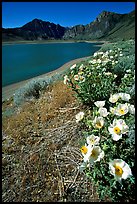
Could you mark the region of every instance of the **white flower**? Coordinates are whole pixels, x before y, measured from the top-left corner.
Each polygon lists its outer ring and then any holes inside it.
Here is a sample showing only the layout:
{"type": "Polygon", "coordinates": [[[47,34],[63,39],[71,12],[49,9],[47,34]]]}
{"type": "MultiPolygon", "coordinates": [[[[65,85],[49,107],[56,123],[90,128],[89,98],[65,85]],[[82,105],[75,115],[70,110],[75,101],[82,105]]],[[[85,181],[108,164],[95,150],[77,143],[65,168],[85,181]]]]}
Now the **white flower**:
{"type": "Polygon", "coordinates": [[[76,121],[77,123],[82,120],[84,116],[84,112],[80,112],[77,114],[76,114],[75,118],[76,116],[76,121]]]}
{"type": "Polygon", "coordinates": [[[135,109],[134,105],[130,105],[129,103],[128,109],[129,108],[128,110],[130,111],[128,112],[134,115],[135,113],[135,109]]]}
{"type": "MultiPolygon", "coordinates": [[[[130,97],[131,99],[130,94],[124,93],[119,93],[112,95],[111,93],[109,100],[112,104],[113,103],[117,102],[119,98],[120,98],[125,101],[129,101],[130,97]]],[[[116,75],[116,77],[117,77],[117,76],[116,75]]]]}
{"type": "Polygon", "coordinates": [[[110,59],[113,59],[115,57],[111,56],[110,55],[110,59]]]}
{"type": "MultiPolygon", "coordinates": [[[[109,61],[107,60],[103,60],[102,63],[102,65],[107,65],[105,64],[109,61]]],[[[103,69],[102,70],[103,72],[103,69]]]]}
{"type": "Polygon", "coordinates": [[[120,52],[119,56],[123,56],[122,52],[121,54],[120,52]]]}
{"type": "Polygon", "coordinates": [[[70,68],[71,70],[75,68],[76,66],[76,64],[72,65],[70,68]]]}
{"type": "Polygon", "coordinates": [[[96,57],[98,55],[97,51],[96,54],[95,52],[93,56],[96,57]]]}
{"type": "Polygon", "coordinates": [[[67,84],[69,81],[69,79],[67,75],[65,75],[64,78],[64,84],[67,84]]]}
{"type": "Polygon", "coordinates": [[[98,55],[103,55],[105,53],[101,52],[96,52],[96,54],[95,52],[93,56],[96,57],[98,55]]]}
{"type": "Polygon", "coordinates": [[[90,63],[95,64],[97,63],[96,59],[92,59],[94,60],[90,61],[90,63]]]}
{"type": "Polygon", "coordinates": [[[127,78],[128,76],[128,74],[125,74],[123,78],[127,78]]]}
{"type": "Polygon", "coordinates": [[[120,184],[122,179],[126,179],[131,176],[132,176],[132,174],[131,170],[129,166],[126,162],[121,159],[114,159],[113,161],[109,162],[109,169],[111,174],[114,175],[115,179],[119,182],[120,182],[120,184]]]}
{"type": "Polygon", "coordinates": [[[100,65],[96,66],[96,69],[99,69],[100,67],[100,65]]]}
{"type": "Polygon", "coordinates": [[[112,94],[114,95],[110,94],[109,102],[110,101],[112,103],[116,103],[117,102],[119,98],[119,94],[112,94]]]}
{"type": "Polygon", "coordinates": [[[93,103],[99,108],[101,108],[105,105],[105,101],[97,101],[93,103]]]}
{"type": "Polygon", "coordinates": [[[101,149],[99,146],[95,146],[92,148],[87,149],[89,150],[87,153],[84,157],[84,162],[89,162],[91,165],[95,162],[100,161],[104,156],[104,151],[102,150],[101,149]]]}
{"type": "Polygon", "coordinates": [[[120,119],[118,120],[114,119],[113,121],[113,125],[112,123],[108,128],[108,132],[109,131],[111,135],[112,133],[112,139],[115,141],[117,141],[122,138],[122,134],[126,134],[128,132],[129,128],[126,124],[124,120],[120,119]]]}
{"type": "Polygon", "coordinates": [[[119,104],[115,109],[114,114],[120,116],[127,114],[129,110],[128,105],[127,103],[123,104],[119,104]]]}
{"type": "Polygon", "coordinates": [[[126,70],[127,73],[130,73],[131,71],[131,69],[126,70]]]}
{"type": "Polygon", "coordinates": [[[106,70],[106,68],[103,68],[102,71],[105,72],[106,70]]]}
{"type": "Polygon", "coordinates": [[[74,75],[74,78],[77,82],[79,80],[79,76],[78,75],[74,75]]]}
{"type": "Polygon", "coordinates": [[[100,116],[105,117],[109,114],[109,111],[108,113],[106,108],[99,108],[98,113],[99,111],[100,116]]]}
{"type": "Polygon", "coordinates": [[[83,69],[84,65],[82,63],[79,68],[79,69],[83,69]]]}
{"type": "Polygon", "coordinates": [[[106,51],[105,54],[108,55],[109,53],[109,51],[106,51]]]}
{"type": "Polygon", "coordinates": [[[103,62],[99,59],[97,59],[97,63],[101,64],[99,63],[103,62]]]}
{"type": "Polygon", "coordinates": [[[79,76],[79,82],[85,82],[85,77],[81,76],[79,76]]]}
{"type": "Polygon", "coordinates": [[[93,125],[95,128],[99,128],[99,129],[103,127],[104,123],[104,121],[103,117],[99,117],[95,116],[95,119],[93,121],[93,125]]]}
{"type": "Polygon", "coordinates": [[[98,144],[100,139],[100,137],[92,135],[91,135],[87,137],[87,144],[91,145],[89,146],[94,146],[98,144]]]}
{"type": "Polygon", "coordinates": [[[129,101],[131,98],[130,94],[124,93],[119,93],[120,98],[125,101],[129,101]]]}
{"type": "Polygon", "coordinates": [[[105,72],[104,74],[107,76],[112,75],[112,73],[110,72],[105,72]]]}
{"type": "Polygon", "coordinates": [[[114,80],[117,76],[116,73],[115,75],[114,73],[114,80]]]}
{"type": "Polygon", "coordinates": [[[101,52],[98,52],[98,55],[103,55],[105,53],[101,52]]]}

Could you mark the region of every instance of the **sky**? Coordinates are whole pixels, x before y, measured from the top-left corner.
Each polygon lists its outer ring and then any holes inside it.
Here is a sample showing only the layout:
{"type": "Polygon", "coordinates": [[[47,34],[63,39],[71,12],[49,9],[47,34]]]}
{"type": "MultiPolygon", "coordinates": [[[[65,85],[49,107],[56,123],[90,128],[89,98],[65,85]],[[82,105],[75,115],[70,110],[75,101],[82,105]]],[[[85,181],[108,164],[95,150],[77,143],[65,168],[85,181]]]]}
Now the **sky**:
{"type": "Polygon", "coordinates": [[[99,14],[104,10],[112,12],[114,12],[122,14],[128,13],[134,10],[135,10],[135,2],[2,2],[2,27],[5,28],[11,28],[20,27],[36,18],[44,21],[48,21],[65,27],[69,27],[81,24],[85,25],[90,23],[94,21],[99,14]]]}

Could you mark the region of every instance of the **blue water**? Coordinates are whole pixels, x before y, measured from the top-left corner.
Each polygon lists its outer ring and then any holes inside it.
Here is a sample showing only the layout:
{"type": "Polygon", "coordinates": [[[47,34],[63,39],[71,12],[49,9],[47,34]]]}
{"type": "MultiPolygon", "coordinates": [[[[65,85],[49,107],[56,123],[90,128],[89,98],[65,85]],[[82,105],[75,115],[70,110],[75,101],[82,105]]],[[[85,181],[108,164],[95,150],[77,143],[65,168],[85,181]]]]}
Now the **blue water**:
{"type": "Polygon", "coordinates": [[[54,70],[58,68],[69,61],[74,59],[83,57],[88,56],[90,56],[100,48],[95,46],[97,44],[93,43],[86,43],[82,42],[84,43],[58,43],[36,44],[23,44],[3,45],[2,48],[2,87],[34,77],[54,70]]]}

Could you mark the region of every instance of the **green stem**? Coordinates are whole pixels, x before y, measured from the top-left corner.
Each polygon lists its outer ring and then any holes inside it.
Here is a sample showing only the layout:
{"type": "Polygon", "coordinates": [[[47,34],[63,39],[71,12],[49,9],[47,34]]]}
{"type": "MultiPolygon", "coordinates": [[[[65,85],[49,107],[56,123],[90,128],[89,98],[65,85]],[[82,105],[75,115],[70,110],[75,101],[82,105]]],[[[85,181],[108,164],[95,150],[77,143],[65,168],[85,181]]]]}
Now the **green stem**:
{"type": "Polygon", "coordinates": [[[70,83],[72,88],[82,99],[84,102],[84,99],[82,95],[83,94],[80,94],[70,79],[70,83]]]}

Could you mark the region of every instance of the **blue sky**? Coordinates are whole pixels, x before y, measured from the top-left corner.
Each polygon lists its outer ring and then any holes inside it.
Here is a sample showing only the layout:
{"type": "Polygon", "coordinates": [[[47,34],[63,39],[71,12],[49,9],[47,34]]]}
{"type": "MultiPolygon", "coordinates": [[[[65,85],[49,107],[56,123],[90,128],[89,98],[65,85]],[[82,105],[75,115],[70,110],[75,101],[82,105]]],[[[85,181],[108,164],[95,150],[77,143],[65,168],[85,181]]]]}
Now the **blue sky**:
{"type": "Polygon", "coordinates": [[[131,12],[131,11],[135,10],[135,2],[2,2],[2,27],[7,28],[20,27],[36,18],[46,21],[52,22],[56,24],[60,24],[62,26],[72,26],[76,25],[81,24],[85,25],[95,20],[96,17],[104,10],[105,10],[122,14],[131,12]]]}

